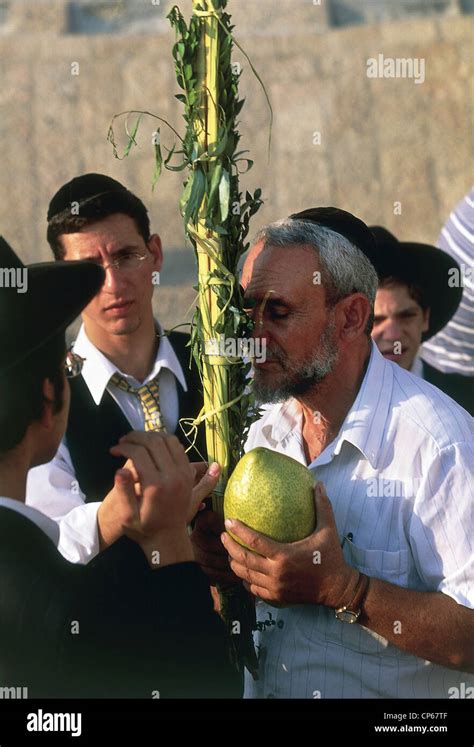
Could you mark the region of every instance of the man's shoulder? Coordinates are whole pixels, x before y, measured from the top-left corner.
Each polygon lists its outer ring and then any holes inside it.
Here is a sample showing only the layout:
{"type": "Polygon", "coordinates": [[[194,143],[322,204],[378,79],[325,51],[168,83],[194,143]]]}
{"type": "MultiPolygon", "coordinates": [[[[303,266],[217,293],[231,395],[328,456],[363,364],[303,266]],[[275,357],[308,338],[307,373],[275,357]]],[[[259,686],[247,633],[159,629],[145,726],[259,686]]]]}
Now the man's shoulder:
{"type": "Polygon", "coordinates": [[[51,544],[44,532],[37,526],[35,522],[23,514],[4,505],[0,505],[0,536],[2,543],[11,546],[24,544],[24,537],[28,543],[40,543],[51,544]],[[15,542],[15,537],[23,538],[15,542]]]}
{"type": "Polygon", "coordinates": [[[15,578],[17,583],[17,590],[24,589],[40,580],[44,587],[53,585],[59,578],[63,578],[69,564],[61,555],[49,537],[37,526],[35,522],[23,515],[0,505],[0,574],[5,589],[8,577],[15,578]]]}
{"type": "Polygon", "coordinates": [[[189,333],[181,331],[165,331],[164,332],[184,372],[185,376],[187,380],[191,375],[193,385],[195,384],[199,375],[190,344],[191,336],[189,333]]]}
{"type": "Polygon", "coordinates": [[[400,427],[404,426],[419,429],[440,449],[450,446],[456,443],[472,443],[474,424],[473,418],[456,402],[435,386],[421,378],[401,368],[398,364],[393,364],[394,370],[394,381],[391,405],[392,415],[397,417],[400,427]]]}
{"type": "Polygon", "coordinates": [[[189,351],[190,347],[189,345],[191,337],[188,332],[173,330],[169,331],[165,330],[164,335],[166,336],[173,348],[177,347],[181,349],[186,347],[189,351]]]}
{"type": "Polygon", "coordinates": [[[189,334],[191,333],[181,330],[173,329],[173,328],[170,330],[164,330],[163,333],[165,335],[172,338],[179,338],[189,340],[191,335],[189,334]]]}

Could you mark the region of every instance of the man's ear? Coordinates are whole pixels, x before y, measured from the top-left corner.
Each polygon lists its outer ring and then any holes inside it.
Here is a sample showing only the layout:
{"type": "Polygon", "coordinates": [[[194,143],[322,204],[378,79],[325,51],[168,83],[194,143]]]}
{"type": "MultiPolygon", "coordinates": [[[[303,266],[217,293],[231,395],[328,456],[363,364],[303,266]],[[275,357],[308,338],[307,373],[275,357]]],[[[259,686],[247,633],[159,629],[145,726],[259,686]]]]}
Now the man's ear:
{"type": "Polygon", "coordinates": [[[430,309],[429,307],[423,310],[423,323],[422,332],[424,332],[428,331],[429,327],[430,317],[430,309]]]}
{"type": "Polygon", "coordinates": [[[354,293],[340,301],[336,306],[336,318],[339,330],[339,337],[347,342],[351,342],[365,333],[366,326],[371,312],[369,299],[362,293],[354,293]]]}
{"type": "Polygon", "coordinates": [[[162,267],[163,261],[163,256],[162,243],[159,234],[152,234],[147,244],[149,250],[153,256],[153,271],[160,272],[162,267]]]}
{"type": "Polygon", "coordinates": [[[47,378],[43,380],[42,388],[43,398],[43,408],[41,416],[39,419],[41,425],[48,430],[52,428],[54,420],[54,412],[55,390],[53,383],[47,378]]]}

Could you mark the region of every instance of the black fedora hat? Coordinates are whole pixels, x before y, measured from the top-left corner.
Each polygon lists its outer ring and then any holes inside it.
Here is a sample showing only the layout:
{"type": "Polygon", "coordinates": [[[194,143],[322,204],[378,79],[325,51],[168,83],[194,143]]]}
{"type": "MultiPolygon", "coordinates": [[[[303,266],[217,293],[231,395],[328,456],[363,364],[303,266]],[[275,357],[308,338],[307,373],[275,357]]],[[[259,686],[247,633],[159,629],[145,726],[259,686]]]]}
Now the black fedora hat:
{"type": "Polygon", "coordinates": [[[41,263],[25,266],[3,237],[0,237],[0,375],[19,364],[24,363],[29,356],[66,328],[78,315],[99,290],[104,281],[105,275],[103,268],[89,261],[67,262],[53,262],[41,263]]]}
{"type": "Polygon", "coordinates": [[[307,209],[297,213],[292,214],[288,217],[293,220],[299,220],[312,222],[330,229],[346,238],[353,244],[358,247],[374,266],[377,254],[374,237],[368,227],[363,221],[347,211],[334,207],[316,207],[307,209]]]}
{"type": "Polygon", "coordinates": [[[430,308],[429,329],[423,334],[422,341],[427,340],[443,328],[454,314],[461,300],[463,290],[460,283],[453,286],[449,285],[450,271],[455,270],[460,274],[460,268],[456,260],[442,250],[431,245],[400,241],[386,229],[380,226],[371,226],[370,229],[375,238],[377,253],[374,263],[380,280],[392,277],[404,283],[417,285],[422,291],[425,302],[430,308]]]}

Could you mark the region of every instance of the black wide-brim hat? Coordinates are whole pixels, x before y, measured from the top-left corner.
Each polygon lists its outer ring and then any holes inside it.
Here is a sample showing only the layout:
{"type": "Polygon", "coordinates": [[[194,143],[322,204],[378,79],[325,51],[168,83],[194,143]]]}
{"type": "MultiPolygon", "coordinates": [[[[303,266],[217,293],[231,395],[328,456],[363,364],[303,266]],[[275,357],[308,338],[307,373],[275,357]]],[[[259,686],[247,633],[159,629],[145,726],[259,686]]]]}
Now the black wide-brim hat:
{"type": "Polygon", "coordinates": [[[452,285],[448,284],[452,270],[456,270],[456,275],[460,279],[460,268],[455,259],[442,250],[432,245],[400,241],[386,229],[380,226],[371,226],[370,229],[375,238],[377,253],[374,263],[380,280],[393,277],[407,284],[414,284],[421,288],[425,302],[430,308],[429,327],[422,337],[423,342],[439,332],[448,322],[456,311],[461,300],[463,289],[460,281],[452,285]]]}
{"type": "Polygon", "coordinates": [[[3,374],[19,364],[26,363],[29,356],[67,328],[102,287],[106,275],[102,267],[89,261],[64,261],[40,263],[25,266],[4,238],[0,236],[0,268],[3,272],[0,276],[0,374],[3,374]],[[26,275],[26,281],[24,289],[18,287],[26,275]],[[17,282],[17,272],[21,280],[17,282]]]}

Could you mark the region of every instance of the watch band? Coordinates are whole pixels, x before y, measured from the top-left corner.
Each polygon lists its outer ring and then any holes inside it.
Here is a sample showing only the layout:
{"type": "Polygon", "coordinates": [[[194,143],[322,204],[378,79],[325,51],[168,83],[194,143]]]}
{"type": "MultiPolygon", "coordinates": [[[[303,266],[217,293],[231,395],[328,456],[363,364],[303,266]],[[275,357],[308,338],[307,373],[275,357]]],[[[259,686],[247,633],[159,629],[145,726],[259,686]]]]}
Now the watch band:
{"type": "Polygon", "coordinates": [[[351,602],[335,610],[335,615],[338,620],[350,623],[355,623],[360,616],[365,599],[369,588],[370,578],[361,572],[359,572],[359,576],[351,602]]]}
{"type": "Polygon", "coordinates": [[[360,572],[358,583],[354,592],[353,598],[347,608],[350,610],[360,614],[362,607],[364,601],[368,591],[370,579],[368,576],[360,572]]]}

